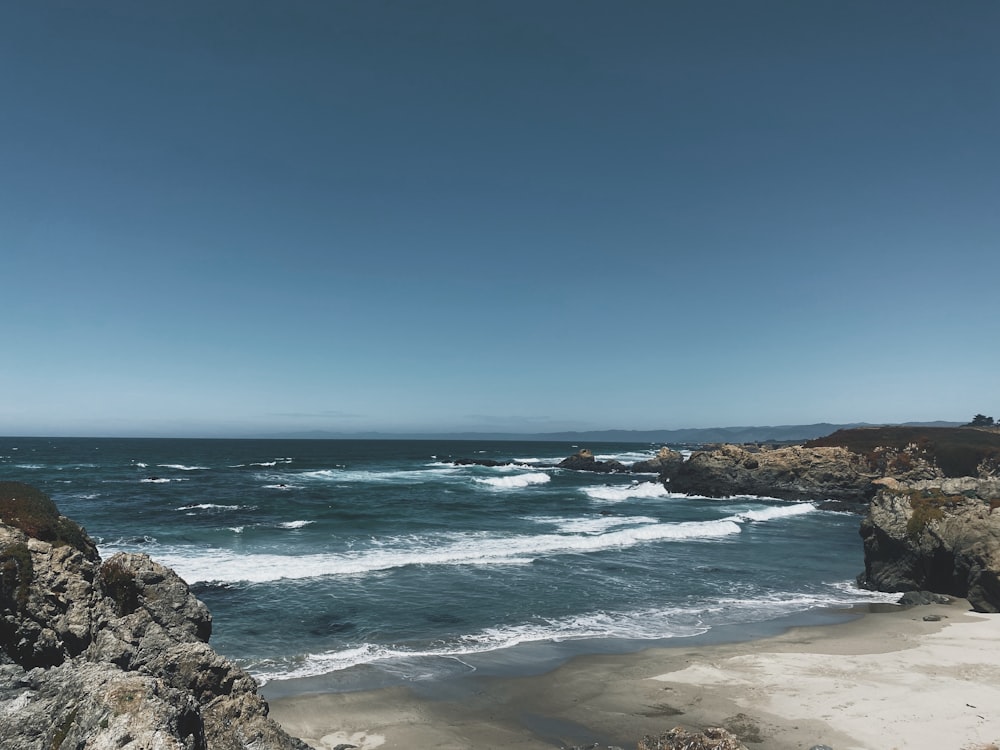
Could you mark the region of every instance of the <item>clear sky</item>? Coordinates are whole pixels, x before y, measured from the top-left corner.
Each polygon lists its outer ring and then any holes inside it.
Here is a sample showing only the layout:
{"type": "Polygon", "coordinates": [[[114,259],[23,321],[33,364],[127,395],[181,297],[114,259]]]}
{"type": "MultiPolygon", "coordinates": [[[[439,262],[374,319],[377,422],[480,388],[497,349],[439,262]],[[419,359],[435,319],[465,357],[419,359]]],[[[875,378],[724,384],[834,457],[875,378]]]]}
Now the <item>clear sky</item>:
{"type": "Polygon", "coordinates": [[[0,374],[0,435],[218,435],[299,430],[385,431],[630,429],[868,421],[963,420],[1000,411],[1000,6],[996,0],[786,0],[603,1],[571,0],[92,2],[34,0],[0,6],[0,247],[3,317],[0,374]]]}

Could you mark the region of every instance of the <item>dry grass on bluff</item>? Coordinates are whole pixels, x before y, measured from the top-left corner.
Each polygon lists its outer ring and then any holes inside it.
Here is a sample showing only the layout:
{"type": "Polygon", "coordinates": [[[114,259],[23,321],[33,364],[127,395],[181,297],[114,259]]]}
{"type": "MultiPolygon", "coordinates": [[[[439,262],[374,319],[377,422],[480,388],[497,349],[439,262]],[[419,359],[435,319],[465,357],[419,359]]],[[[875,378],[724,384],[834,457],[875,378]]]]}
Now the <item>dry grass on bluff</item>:
{"type": "Polygon", "coordinates": [[[49,543],[56,547],[69,545],[88,555],[93,546],[83,530],[78,524],[60,515],[56,505],[49,497],[35,487],[19,482],[0,482],[0,521],[8,525],[19,529],[29,536],[49,543]]]}
{"type": "MultiPolygon", "coordinates": [[[[972,428],[900,427],[870,427],[839,430],[828,436],[807,442],[806,447],[843,447],[867,457],[876,457],[881,449],[892,448],[898,451],[913,450],[919,455],[933,461],[947,477],[978,476],[981,464],[996,470],[1000,467],[1000,433],[972,428]]],[[[906,469],[901,466],[895,469],[906,469]]]]}

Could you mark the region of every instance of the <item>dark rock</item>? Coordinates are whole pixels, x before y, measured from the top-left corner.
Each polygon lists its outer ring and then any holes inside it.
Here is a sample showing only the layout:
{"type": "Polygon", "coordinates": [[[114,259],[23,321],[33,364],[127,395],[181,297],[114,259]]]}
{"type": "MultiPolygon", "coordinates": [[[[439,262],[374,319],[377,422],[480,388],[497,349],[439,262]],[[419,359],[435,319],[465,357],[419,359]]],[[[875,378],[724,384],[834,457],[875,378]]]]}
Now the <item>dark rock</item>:
{"type": "Polygon", "coordinates": [[[873,500],[860,528],[865,554],[865,570],[859,577],[859,584],[866,588],[889,592],[923,590],[968,599],[973,609],[982,612],[1000,612],[1000,513],[983,499],[949,494],[923,486],[916,489],[889,480],[873,500]]]}
{"type": "Polygon", "coordinates": [[[499,467],[513,465],[517,465],[512,461],[499,461],[491,459],[481,459],[459,458],[451,461],[452,464],[456,466],[467,466],[472,465],[488,467],[499,467]]]}
{"type": "Polygon", "coordinates": [[[587,471],[601,473],[616,473],[628,471],[628,467],[616,460],[602,461],[596,460],[592,452],[588,449],[583,449],[558,463],[558,467],[575,470],[587,471]]]}
{"type": "Polygon", "coordinates": [[[941,615],[934,614],[930,614],[922,617],[922,621],[935,622],[940,621],[943,619],[941,615]]]}
{"type": "Polygon", "coordinates": [[[928,591],[908,591],[902,595],[898,601],[899,605],[912,605],[917,606],[935,604],[949,604],[953,601],[950,597],[932,592],[928,591]]]}
{"type": "Polygon", "coordinates": [[[673,476],[684,461],[682,454],[667,447],[662,447],[654,458],[643,461],[635,462],[629,467],[629,471],[636,473],[655,473],[664,478],[669,478],[673,476]]]}

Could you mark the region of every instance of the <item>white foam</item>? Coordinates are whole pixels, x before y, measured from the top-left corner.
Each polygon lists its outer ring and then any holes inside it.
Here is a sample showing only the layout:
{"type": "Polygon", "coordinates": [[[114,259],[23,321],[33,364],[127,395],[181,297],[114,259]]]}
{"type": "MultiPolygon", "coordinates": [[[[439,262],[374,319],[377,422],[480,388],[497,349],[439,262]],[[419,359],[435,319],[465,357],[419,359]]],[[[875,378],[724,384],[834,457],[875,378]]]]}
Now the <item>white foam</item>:
{"type": "Polygon", "coordinates": [[[427,474],[438,477],[458,474],[460,467],[449,466],[416,470],[372,471],[367,470],[325,469],[302,472],[294,475],[297,479],[308,480],[346,482],[401,482],[418,483],[424,481],[427,474]]]}
{"type": "Polygon", "coordinates": [[[423,658],[446,657],[457,659],[463,656],[509,648],[528,643],[553,642],[591,638],[631,638],[643,640],[691,636],[705,632],[708,628],[702,625],[696,609],[673,608],[669,609],[651,609],[633,612],[592,612],[560,618],[544,619],[483,630],[462,636],[451,643],[434,648],[408,648],[367,643],[329,652],[304,655],[288,666],[265,661],[250,668],[259,682],[317,676],[346,669],[361,664],[394,660],[410,661],[423,658]]]}
{"type": "Polygon", "coordinates": [[[133,462],[134,466],[138,468],[147,468],[148,464],[143,462],[133,462]]]}
{"type": "Polygon", "coordinates": [[[157,464],[158,467],[162,468],[166,468],[184,471],[188,471],[207,470],[209,467],[199,466],[189,466],[181,464],[157,464]]]}
{"type": "Polygon", "coordinates": [[[684,607],[654,607],[634,611],[616,612],[598,611],[489,628],[462,636],[447,644],[434,648],[414,648],[366,643],[323,653],[302,655],[290,663],[262,662],[249,667],[260,682],[308,677],[331,673],[362,664],[391,660],[410,661],[421,658],[447,657],[461,661],[460,657],[508,648],[528,643],[603,638],[642,640],[657,640],[698,635],[713,627],[765,620],[786,614],[824,607],[841,607],[861,603],[897,601],[901,594],[886,594],[858,589],[850,580],[825,584],[826,588],[813,593],[793,592],[768,592],[746,598],[731,597],[684,607]]]}
{"type": "Polygon", "coordinates": [[[607,515],[569,518],[551,517],[528,517],[524,520],[555,526],[559,532],[566,533],[599,534],[618,527],[658,523],[658,519],[646,516],[617,516],[607,515]]]}
{"type": "Polygon", "coordinates": [[[265,553],[245,554],[225,549],[205,550],[199,547],[163,547],[157,551],[157,559],[179,573],[188,583],[214,581],[259,583],[284,579],[302,579],[336,575],[358,575],[415,565],[523,565],[551,555],[594,552],[673,540],[717,538],[740,533],[740,525],[724,519],[711,521],[650,524],[630,527],[602,534],[554,534],[507,536],[493,536],[483,533],[471,533],[447,536],[398,538],[380,541],[378,546],[347,553],[320,553],[296,556],[265,553]]]}
{"type": "Polygon", "coordinates": [[[765,620],[784,615],[822,607],[840,607],[863,603],[897,601],[900,595],[859,590],[850,580],[825,584],[826,588],[812,593],[798,592],[764,592],[744,598],[727,597],[688,607],[651,608],[625,612],[600,611],[485,629],[459,637],[455,642],[436,648],[412,649],[367,643],[324,653],[302,655],[292,664],[265,662],[252,666],[251,670],[260,682],[308,677],[331,673],[362,664],[393,660],[409,661],[430,657],[448,657],[456,659],[467,655],[514,647],[525,643],[601,638],[655,640],[692,636],[706,632],[712,627],[765,620]]]}
{"type": "Polygon", "coordinates": [[[738,512],[729,518],[738,521],[761,522],[803,515],[815,512],[817,508],[811,503],[799,503],[793,505],[775,506],[759,509],[749,509],[742,512],[738,512]]]}
{"type": "Polygon", "coordinates": [[[631,464],[640,461],[650,460],[656,456],[657,451],[651,450],[645,450],[643,451],[629,451],[616,453],[602,454],[595,455],[595,460],[604,461],[615,460],[627,464],[631,464]]]}
{"type": "Polygon", "coordinates": [[[582,492],[593,499],[614,502],[619,502],[633,498],[651,499],[656,498],[667,498],[671,495],[660,482],[635,482],[629,485],[613,486],[605,485],[581,488],[582,492]]]}
{"type": "Polygon", "coordinates": [[[518,489],[530,486],[548,483],[552,479],[549,474],[542,472],[534,472],[530,473],[520,474],[498,477],[478,478],[474,479],[477,483],[484,484],[497,489],[518,489]]]}
{"type": "Polygon", "coordinates": [[[149,477],[139,480],[143,483],[167,483],[175,481],[186,481],[186,479],[176,478],[176,479],[156,477],[149,477]]]}
{"type": "Polygon", "coordinates": [[[315,523],[311,520],[295,520],[297,521],[283,522],[278,524],[279,528],[293,529],[297,529],[315,523]]]}
{"type": "Polygon", "coordinates": [[[226,505],[207,503],[200,504],[182,506],[175,509],[179,511],[198,510],[229,510],[254,509],[254,506],[226,505]]]}

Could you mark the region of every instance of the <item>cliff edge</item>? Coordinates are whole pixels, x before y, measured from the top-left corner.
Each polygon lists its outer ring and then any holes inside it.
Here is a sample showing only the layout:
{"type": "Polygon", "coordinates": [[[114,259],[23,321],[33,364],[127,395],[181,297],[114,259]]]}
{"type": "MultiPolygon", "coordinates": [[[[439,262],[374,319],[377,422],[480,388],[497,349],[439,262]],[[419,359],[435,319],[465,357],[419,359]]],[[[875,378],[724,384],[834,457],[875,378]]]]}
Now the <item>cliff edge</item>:
{"type": "Polygon", "coordinates": [[[92,540],[79,525],[60,515],[52,500],[34,488],[17,482],[1,482],[0,493],[0,750],[122,750],[155,748],[165,750],[308,750],[308,746],[287,734],[267,716],[269,710],[252,677],[209,647],[211,614],[174,572],[141,554],[119,554],[102,561],[92,540]]]}

